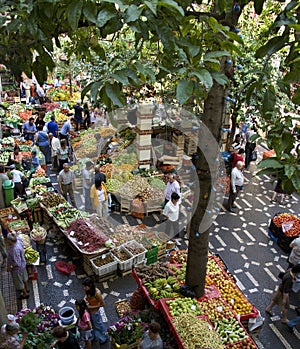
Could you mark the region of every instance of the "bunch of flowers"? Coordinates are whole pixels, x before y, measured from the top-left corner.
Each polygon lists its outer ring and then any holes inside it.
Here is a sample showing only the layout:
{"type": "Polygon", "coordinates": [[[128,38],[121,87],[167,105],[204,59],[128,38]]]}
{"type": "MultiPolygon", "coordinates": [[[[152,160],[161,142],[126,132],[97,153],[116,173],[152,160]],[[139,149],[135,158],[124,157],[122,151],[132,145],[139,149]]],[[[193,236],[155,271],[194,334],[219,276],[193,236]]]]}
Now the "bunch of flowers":
{"type": "Polygon", "coordinates": [[[146,324],[142,323],[140,319],[134,317],[128,316],[124,316],[117,322],[116,322],[107,329],[108,333],[116,343],[120,345],[125,344],[131,344],[137,342],[142,336],[146,328],[146,324]]]}
{"type": "Polygon", "coordinates": [[[57,313],[52,306],[48,306],[43,304],[40,304],[40,305],[32,310],[28,309],[23,309],[16,313],[16,322],[20,323],[22,318],[30,312],[37,316],[40,321],[36,327],[37,331],[37,332],[41,333],[52,330],[52,329],[58,325],[59,317],[58,311],[57,313]]]}

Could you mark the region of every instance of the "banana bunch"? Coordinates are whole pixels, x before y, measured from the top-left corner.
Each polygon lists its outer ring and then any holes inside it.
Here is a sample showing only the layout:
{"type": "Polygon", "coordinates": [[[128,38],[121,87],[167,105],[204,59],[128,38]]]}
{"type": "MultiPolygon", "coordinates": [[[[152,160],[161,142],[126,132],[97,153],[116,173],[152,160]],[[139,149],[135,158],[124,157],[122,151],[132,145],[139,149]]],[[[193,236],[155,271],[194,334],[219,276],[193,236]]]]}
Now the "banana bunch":
{"type": "Polygon", "coordinates": [[[163,298],[176,298],[180,296],[179,292],[180,286],[175,278],[171,276],[167,277],[169,278],[159,278],[152,282],[149,282],[145,283],[145,286],[150,296],[153,300],[157,300],[163,298]]]}
{"type": "Polygon", "coordinates": [[[30,246],[26,248],[24,253],[26,262],[28,264],[32,264],[36,262],[37,261],[39,257],[39,253],[30,246]]]}

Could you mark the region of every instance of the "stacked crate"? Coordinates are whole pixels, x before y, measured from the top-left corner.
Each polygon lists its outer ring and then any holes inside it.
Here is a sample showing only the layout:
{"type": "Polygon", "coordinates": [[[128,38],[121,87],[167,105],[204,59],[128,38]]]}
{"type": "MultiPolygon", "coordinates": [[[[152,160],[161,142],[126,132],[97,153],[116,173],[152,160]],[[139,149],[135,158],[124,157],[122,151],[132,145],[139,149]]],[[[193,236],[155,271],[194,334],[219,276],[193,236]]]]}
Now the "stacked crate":
{"type": "Polygon", "coordinates": [[[185,133],[184,152],[189,155],[191,155],[197,151],[198,139],[198,133],[196,132],[188,132],[186,133],[185,133]]]}
{"type": "Polygon", "coordinates": [[[137,112],[137,122],[136,129],[137,135],[136,140],[137,156],[139,164],[139,168],[149,169],[151,164],[151,146],[152,124],[153,115],[152,112],[152,105],[140,105],[137,112]]]}
{"type": "Polygon", "coordinates": [[[180,159],[180,163],[182,160],[182,156],[183,158],[184,152],[185,138],[184,134],[178,132],[174,132],[172,136],[172,142],[175,146],[176,144],[176,153],[175,155],[180,159]]]}

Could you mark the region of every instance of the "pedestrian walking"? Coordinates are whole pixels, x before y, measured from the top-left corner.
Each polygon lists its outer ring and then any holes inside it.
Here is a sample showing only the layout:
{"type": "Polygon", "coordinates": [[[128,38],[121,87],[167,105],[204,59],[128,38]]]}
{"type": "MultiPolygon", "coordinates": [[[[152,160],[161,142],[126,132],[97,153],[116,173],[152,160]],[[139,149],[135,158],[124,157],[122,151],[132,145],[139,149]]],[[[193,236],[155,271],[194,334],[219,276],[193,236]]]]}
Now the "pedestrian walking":
{"type": "Polygon", "coordinates": [[[274,191],[271,201],[273,203],[277,203],[277,197],[278,193],[280,197],[280,202],[279,202],[282,206],[284,203],[286,192],[283,190],[282,185],[282,179],[280,178],[278,178],[274,191]]]}
{"type": "Polygon", "coordinates": [[[236,205],[235,207],[234,203],[238,195],[239,191],[243,189],[244,179],[243,172],[242,174],[242,169],[244,165],[244,163],[240,161],[236,162],[236,167],[233,168],[231,172],[230,192],[229,193],[228,205],[227,210],[234,213],[237,211],[235,211],[236,205]]]}
{"type": "Polygon", "coordinates": [[[73,206],[76,207],[76,203],[74,195],[75,181],[75,177],[74,173],[70,168],[69,164],[64,162],[63,166],[63,170],[60,171],[58,177],[58,185],[60,189],[60,191],[64,198],[68,201],[68,193],[73,206]]]}
{"type": "Polygon", "coordinates": [[[91,210],[91,204],[90,191],[92,184],[93,175],[92,172],[91,172],[94,166],[93,162],[89,161],[88,160],[85,166],[82,171],[82,179],[84,195],[85,205],[85,210],[86,212],[90,212],[91,210]]]}
{"type": "Polygon", "coordinates": [[[287,318],[287,312],[289,308],[289,296],[292,291],[293,287],[293,283],[300,277],[300,265],[297,265],[288,270],[283,276],[282,280],[271,302],[266,309],[266,313],[271,316],[276,315],[271,311],[276,304],[280,308],[281,312],[281,323],[287,324],[289,320],[287,318]]]}
{"type": "Polygon", "coordinates": [[[91,118],[89,109],[87,101],[85,104],[84,102],[83,109],[83,125],[86,130],[87,130],[91,123],[91,118]]]}
{"type": "Polygon", "coordinates": [[[99,217],[102,218],[102,217],[106,218],[108,213],[108,198],[107,191],[105,183],[102,182],[96,179],[95,184],[93,184],[90,190],[90,196],[92,203],[92,204],[96,211],[99,217]]]}
{"type": "Polygon", "coordinates": [[[47,123],[47,130],[49,135],[51,133],[54,137],[58,137],[58,129],[59,131],[58,125],[55,120],[55,116],[53,114],[50,119],[51,121],[47,123]]]}
{"type": "Polygon", "coordinates": [[[243,155],[245,152],[243,148],[240,148],[237,153],[235,151],[232,155],[232,168],[236,167],[237,162],[240,161],[244,163],[244,157],[243,155]]]}
{"type": "Polygon", "coordinates": [[[75,305],[79,315],[78,319],[77,324],[79,331],[80,334],[79,343],[82,348],[90,349],[91,347],[91,339],[93,338],[92,331],[92,327],[90,314],[87,309],[87,305],[84,299],[80,299],[82,300],[77,300],[75,301],[75,305]]]}
{"type": "Polygon", "coordinates": [[[248,167],[251,161],[253,161],[252,158],[253,153],[256,147],[256,143],[253,139],[254,134],[255,136],[255,131],[252,125],[246,133],[246,137],[245,154],[245,169],[248,169],[248,167]]]}
{"type": "Polygon", "coordinates": [[[94,182],[98,180],[99,181],[104,182],[102,183],[106,183],[106,175],[102,172],[100,170],[100,166],[96,165],[94,171],[95,169],[94,182]]]}
{"type": "Polygon", "coordinates": [[[93,329],[92,330],[93,336],[93,340],[99,341],[100,345],[107,341],[106,329],[103,323],[100,312],[100,308],[106,306],[101,292],[95,285],[93,279],[89,278],[89,277],[83,280],[83,287],[86,294],[85,299],[87,306],[91,316],[91,321],[93,329]]]}
{"type": "Polygon", "coordinates": [[[67,143],[68,146],[70,146],[69,138],[70,134],[73,134],[73,130],[72,132],[73,127],[76,127],[75,119],[73,118],[71,118],[67,120],[63,125],[60,132],[59,131],[59,136],[60,140],[61,140],[65,139],[67,143]]]}
{"type": "Polygon", "coordinates": [[[81,101],[78,100],[76,104],[73,106],[75,114],[74,115],[75,125],[76,123],[75,131],[77,131],[81,129],[81,125],[83,121],[83,109],[81,105],[81,101]]]}
{"type": "Polygon", "coordinates": [[[12,277],[13,283],[16,289],[21,292],[19,299],[29,298],[28,276],[26,268],[26,262],[24,252],[24,245],[20,237],[15,233],[9,233],[6,238],[7,244],[7,272],[10,272],[12,277]]]}
{"type": "Polygon", "coordinates": [[[176,236],[179,232],[179,221],[178,223],[179,215],[179,204],[180,196],[175,192],[174,191],[171,195],[171,200],[168,201],[165,206],[163,210],[163,214],[166,219],[166,233],[172,238],[176,236]]]}

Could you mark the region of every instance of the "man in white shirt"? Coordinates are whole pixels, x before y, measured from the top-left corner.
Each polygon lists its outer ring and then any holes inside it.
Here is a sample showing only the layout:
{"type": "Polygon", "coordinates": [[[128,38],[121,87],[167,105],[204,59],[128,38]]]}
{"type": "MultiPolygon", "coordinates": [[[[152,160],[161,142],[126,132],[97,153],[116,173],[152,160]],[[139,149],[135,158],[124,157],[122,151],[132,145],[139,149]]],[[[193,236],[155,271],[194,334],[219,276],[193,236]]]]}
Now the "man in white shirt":
{"type": "Polygon", "coordinates": [[[12,182],[14,183],[14,187],[15,197],[19,195],[23,195],[25,191],[24,186],[22,180],[26,180],[26,176],[20,171],[16,169],[14,164],[13,164],[11,165],[10,166],[10,171],[12,175],[12,182]]]}
{"type": "Polygon", "coordinates": [[[48,135],[50,143],[51,148],[51,152],[52,166],[51,170],[56,171],[58,168],[57,151],[60,147],[60,141],[58,138],[54,137],[52,133],[49,133],[48,135]]]}
{"type": "Polygon", "coordinates": [[[234,202],[238,195],[239,191],[243,189],[244,179],[244,177],[242,171],[244,164],[242,161],[238,161],[236,165],[233,169],[231,173],[231,181],[229,197],[227,210],[234,213],[237,212],[233,209],[235,209],[234,202]]]}
{"type": "Polygon", "coordinates": [[[74,195],[75,181],[75,177],[74,172],[70,169],[70,165],[68,163],[64,163],[63,166],[63,170],[61,170],[58,176],[58,183],[60,191],[64,198],[68,201],[68,193],[73,207],[76,207],[76,203],[74,195]]]}
{"type": "Polygon", "coordinates": [[[178,194],[179,197],[180,195],[180,186],[177,180],[176,179],[176,175],[172,174],[168,174],[167,177],[167,184],[164,192],[165,200],[165,204],[167,204],[167,202],[171,200],[171,196],[174,192],[178,194]]]}
{"type": "Polygon", "coordinates": [[[92,183],[93,175],[91,171],[94,167],[94,165],[91,161],[87,161],[85,168],[83,168],[82,173],[82,177],[83,187],[85,202],[85,211],[90,213],[91,207],[90,191],[92,183]]]}
{"type": "Polygon", "coordinates": [[[180,197],[177,193],[173,192],[171,195],[171,200],[168,201],[164,208],[163,213],[167,221],[166,228],[166,232],[169,236],[171,239],[179,233],[179,226],[178,222],[179,214],[179,203],[180,197]]]}

